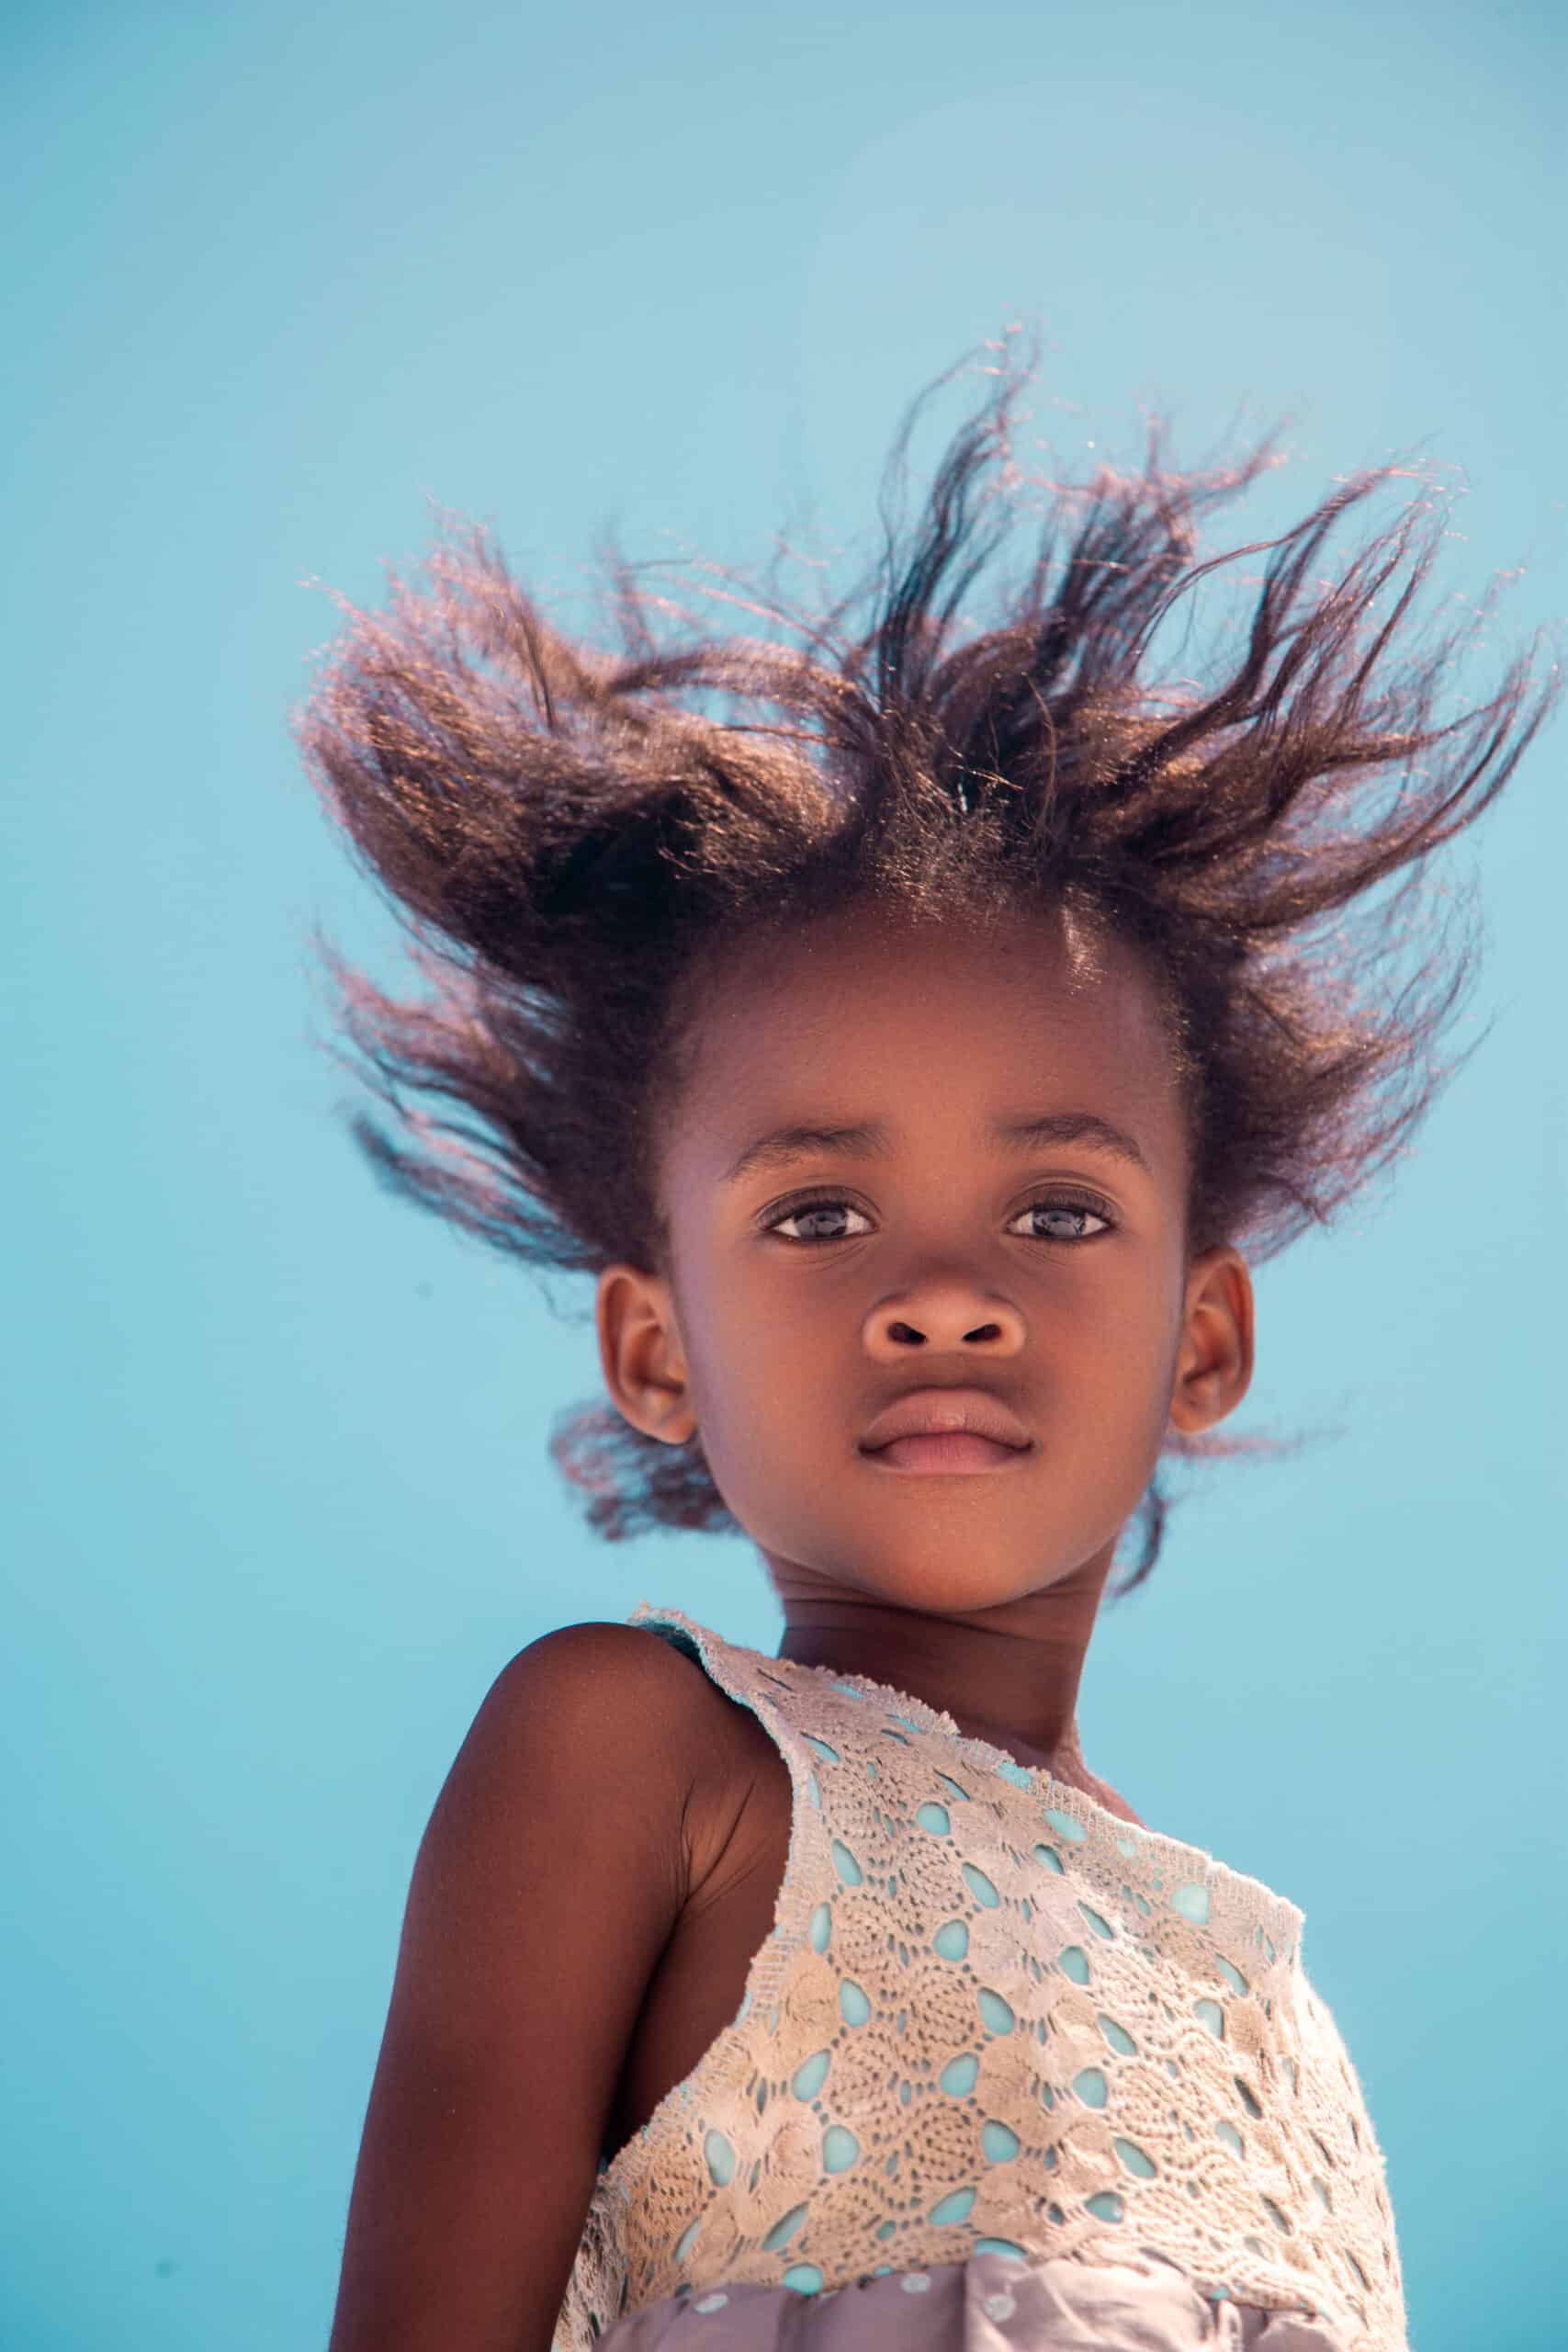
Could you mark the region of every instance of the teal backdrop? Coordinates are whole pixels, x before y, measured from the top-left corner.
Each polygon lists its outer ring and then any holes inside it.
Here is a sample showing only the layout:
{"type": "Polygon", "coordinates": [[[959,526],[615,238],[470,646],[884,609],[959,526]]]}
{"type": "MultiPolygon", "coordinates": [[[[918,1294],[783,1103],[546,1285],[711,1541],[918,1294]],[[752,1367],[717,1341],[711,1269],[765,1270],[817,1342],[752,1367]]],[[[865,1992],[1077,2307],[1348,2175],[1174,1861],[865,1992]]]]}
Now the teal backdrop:
{"type": "MultiPolygon", "coordinates": [[[[379,1193],[342,1124],[355,1090],[321,1049],[310,928],[413,992],[398,930],[321,817],[287,730],[338,618],[328,588],[373,605],[449,511],[487,521],[528,582],[570,606],[607,525],[635,558],[763,562],[782,525],[868,550],[881,458],[912,394],[1021,318],[1043,338],[1029,433],[1059,471],[1140,455],[1145,409],[1168,413],[1178,458],[1284,415],[1289,462],[1217,528],[1237,539],[1285,526],[1337,476],[1402,453],[1458,490],[1436,618],[1511,573],[1473,682],[1564,606],[1562,16],[1542,6],[525,6],[13,5],[3,17],[6,500],[3,1431],[6,2124],[0,2165],[0,2339],[18,2352],[298,2352],[326,2345],[350,2182],[417,1839],[471,1715],[503,1662],[548,1627],[669,1600],[739,1640],[776,1648],[779,1614],[746,1546],[694,1535],[609,1547],[589,1536],[543,1451],[550,1416],[600,1387],[588,1282],[539,1283],[379,1193]]],[[[1559,721],[1446,872],[1483,894],[1485,962],[1456,1043],[1490,1032],[1391,1182],[1258,1274],[1258,1374],[1238,1427],[1331,1431],[1289,1461],[1212,1469],[1191,1484],[1153,1582],[1100,1621],[1081,1692],[1085,1753],[1151,1823],[1267,1880],[1305,1910],[1304,1961],[1347,2037],[1387,2157],[1417,2352],[1545,2352],[1562,2341],[1563,1422],[1563,760],[1559,721]]]]}

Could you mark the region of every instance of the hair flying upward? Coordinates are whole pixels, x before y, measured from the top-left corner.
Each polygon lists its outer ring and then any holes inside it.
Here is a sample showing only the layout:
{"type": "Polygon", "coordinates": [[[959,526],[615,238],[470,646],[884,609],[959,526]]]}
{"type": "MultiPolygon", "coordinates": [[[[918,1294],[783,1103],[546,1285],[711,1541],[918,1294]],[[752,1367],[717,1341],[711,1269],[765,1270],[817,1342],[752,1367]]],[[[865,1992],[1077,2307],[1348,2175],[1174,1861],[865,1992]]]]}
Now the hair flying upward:
{"type": "MultiPolygon", "coordinates": [[[[950,445],[911,531],[887,521],[882,560],[852,595],[813,616],[767,605],[781,638],[704,635],[611,557],[619,650],[587,647],[553,628],[477,526],[428,558],[420,591],[393,577],[388,615],[356,613],[296,726],[309,771],[367,869],[410,925],[430,1000],[399,1003],[320,944],[362,1072],[408,1131],[401,1143],[359,1111],[352,1132],[391,1188],[521,1261],[594,1275],[616,1261],[663,1272],[670,1241],[655,1185],[658,1145],[689,1070],[694,1021],[731,944],[870,899],[919,913],[1066,910],[1134,944],[1159,995],[1191,1140],[1188,1248],[1228,1240],[1258,1261],[1335,1213],[1400,1150],[1454,1068],[1435,1048],[1470,975],[1469,954],[1427,926],[1426,863],[1498,795],[1559,691],[1554,666],[1536,686],[1527,647],[1484,704],[1441,718],[1437,697],[1471,623],[1404,653],[1445,515],[1422,493],[1324,581],[1316,576],[1336,525],[1399,471],[1393,465],[1351,476],[1283,536],[1199,560],[1196,524],[1273,462],[1270,442],[1208,474],[1167,473],[1156,424],[1142,473],[1054,489],[1025,576],[1009,587],[989,568],[1024,506],[1008,451],[1018,379],[1009,373],[950,445]],[[1250,615],[1201,684],[1151,675],[1151,641],[1207,574],[1258,552],[1268,557],[1250,615]],[[958,607],[981,585],[991,591],[989,627],[965,630],[958,607]],[[402,1099],[412,1089],[472,1116],[431,1118],[402,1099]],[[1395,966],[1415,938],[1427,943],[1413,972],[1395,966]]],[[[602,1402],[558,1424],[550,1450],[610,1540],[652,1526],[737,1531],[695,1437],[681,1447],[644,1436],[602,1402]]],[[[1127,1591],[1152,1568],[1168,1505],[1156,1478],[1145,1499],[1145,1545],[1127,1591]]],[[[1247,1441],[1170,1438],[1168,1453],[1224,1454],[1247,1441]]],[[[900,475],[921,396],[897,436],[888,480],[900,475]]]]}

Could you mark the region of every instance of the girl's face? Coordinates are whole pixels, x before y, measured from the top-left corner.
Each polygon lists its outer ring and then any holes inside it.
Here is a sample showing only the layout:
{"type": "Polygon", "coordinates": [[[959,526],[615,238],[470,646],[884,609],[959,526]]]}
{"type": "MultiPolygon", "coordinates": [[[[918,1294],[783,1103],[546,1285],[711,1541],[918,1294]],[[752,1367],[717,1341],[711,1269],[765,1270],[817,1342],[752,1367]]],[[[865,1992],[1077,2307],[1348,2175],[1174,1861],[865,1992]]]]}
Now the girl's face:
{"type": "Polygon", "coordinates": [[[920,1613],[1000,1611],[1067,1580],[1098,1597],[1119,1532],[1143,1496],[1168,1427],[1198,1430],[1232,1409],[1251,1374],[1251,1295],[1244,1262],[1227,1247],[1188,1263],[1182,1223],[1189,1144],[1155,998],[1134,952],[1043,915],[1010,919],[989,934],[857,909],[727,962],[699,1012],[694,1075],[664,1144],[660,1181],[671,1236],[669,1279],[619,1265],[600,1278],[601,1355],[612,1397],[633,1425],[675,1443],[696,1432],[724,1501],[759,1546],[785,1604],[840,1590],[920,1613]],[[985,1387],[1018,1419],[1030,1444],[979,1474],[902,1473],[862,1448],[868,1427],[894,1399],[924,1383],[985,1387]]]}

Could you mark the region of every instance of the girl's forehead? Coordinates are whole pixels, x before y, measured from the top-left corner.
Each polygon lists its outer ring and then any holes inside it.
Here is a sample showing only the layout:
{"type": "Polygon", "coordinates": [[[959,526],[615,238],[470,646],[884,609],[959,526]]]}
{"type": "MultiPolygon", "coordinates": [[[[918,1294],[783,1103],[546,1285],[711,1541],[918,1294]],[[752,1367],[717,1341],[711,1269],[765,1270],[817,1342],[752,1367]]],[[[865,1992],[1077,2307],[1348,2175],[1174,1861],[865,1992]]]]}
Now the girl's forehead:
{"type": "Polygon", "coordinates": [[[1180,1123],[1160,997],[1135,950],[1106,934],[1046,916],[987,923],[841,920],[752,947],[713,970],[694,1009],[685,1122],[701,1128],[713,1150],[758,1120],[808,1121],[817,1115],[911,1125],[953,1114],[967,1125],[1072,1109],[1164,1130],[1180,1123]]]}
{"type": "Polygon", "coordinates": [[[793,1038],[807,1051],[820,1051],[829,1038],[866,1041],[874,1023],[884,1045],[972,1020],[1028,1016],[1032,1027],[1075,1006],[1096,1025],[1146,1027],[1157,1012],[1157,993],[1140,957],[1126,944],[1065,910],[1034,915],[913,920],[879,911],[819,920],[801,930],[749,941],[712,965],[691,1011],[707,1043],[745,1057],[765,1030],[773,1051],[787,1050],[793,1038]]]}

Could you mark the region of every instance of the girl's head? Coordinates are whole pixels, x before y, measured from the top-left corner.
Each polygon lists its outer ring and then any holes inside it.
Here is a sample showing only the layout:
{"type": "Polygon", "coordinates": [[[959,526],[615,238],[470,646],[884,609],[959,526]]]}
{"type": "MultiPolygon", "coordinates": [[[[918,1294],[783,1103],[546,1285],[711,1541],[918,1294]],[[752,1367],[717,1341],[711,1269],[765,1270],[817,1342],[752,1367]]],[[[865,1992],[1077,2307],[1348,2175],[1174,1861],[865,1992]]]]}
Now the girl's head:
{"type": "Polygon", "coordinates": [[[1400,1148],[1442,1082],[1433,1049],[1467,971],[1444,939],[1404,972],[1426,859],[1499,792],[1554,695],[1517,659],[1490,702],[1440,724],[1431,715],[1458,632],[1396,673],[1391,657],[1443,525],[1418,501],[1326,581],[1317,577],[1335,524],[1393,470],[1355,477],[1273,543],[1248,621],[1205,682],[1161,684],[1152,643],[1196,581],[1194,519],[1257,478],[1268,452],[1201,479],[1165,474],[1156,434],[1144,473],[1056,492],[1030,567],[978,635],[958,615],[1022,503],[1001,457],[1015,387],[1006,379],[950,449],[908,545],[893,539],[869,586],[781,640],[654,636],[660,605],[615,566],[622,651],[588,651],[548,625],[479,534],[432,559],[424,594],[394,581],[391,616],[355,623],[300,724],[306,759],[371,872],[412,920],[434,1001],[399,1005],[333,956],[345,1025],[385,1098],[426,1148],[408,1150],[360,1114],[355,1136],[393,1187],[513,1256],[594,1276],[609,1402],[578,1412],[553,1449],[611,1539],[648,1525],[747,1531],[768,1555],[933,1607],[981,1606],[1103,1555],[1141,1501],[1147,1575],[1164,1521],[1159,1456],[1230,1450],[1213,1428],[1246,1392],[1253,1348],[1247,1267],[1344,1204],[1400,1148]],[[860,1456],[857,1440],[887,1395],[924,1376],[994,1386],[1035,1441],[1015,1468],[965,1480],[902,1479],[860,1456]],[[734,1161],[778,1127],[874,1128],[791,1159],[734,1161]],[[468,1109],[479,1126],[431,1120],[401,1101],[409,1085],[468,1109]],[[965,1546],[987,1587],[945,1583],[965,1546]],[[1045,1118],[1055,1130],[1007,1139],[992,1130],[1045,1118]],[[801,1225],[789,1213],[810,1192],[833,1197],[801,1225]]]}
{"type": "Polygon", "coordinates": [[[1229,1244],[1189,1248],[1190,1115],[1163,987],[1145,957],[1091,916],[1031,908],[925,916],[860,903],[733,946],[693,991],[680,1096],[660,1133],[654,1175],[667,1235],[661,1272],[618,1264],[600,1277],[599,1315],[606,1382],[628,1423],[668,1445],[699,1443],[715,1485],[761,1551],[786,1600],[832,1585],[931,1611],[990,1610],[1082,1571],[1096,1595],[1169,1434],[1206,1430],[1240,1399],[1251,1367],[1250,1290],[1245,1262],[1229,1244]],[[925,1383],[989,1388],[1031,1439],[998,1473],[937,1480],[899,1476],[860,1442],[897,1395],[925,1383]]]}

